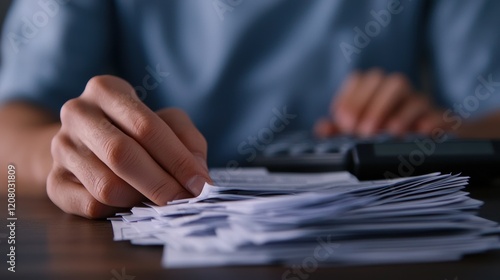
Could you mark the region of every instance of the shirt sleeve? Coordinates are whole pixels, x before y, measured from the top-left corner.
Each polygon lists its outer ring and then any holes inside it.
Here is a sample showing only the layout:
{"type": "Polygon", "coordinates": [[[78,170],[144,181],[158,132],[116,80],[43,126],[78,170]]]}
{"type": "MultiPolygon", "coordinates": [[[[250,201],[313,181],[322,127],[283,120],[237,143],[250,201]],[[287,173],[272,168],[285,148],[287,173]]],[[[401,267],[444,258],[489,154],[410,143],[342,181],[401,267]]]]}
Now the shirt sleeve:
{"type": "Polygon", "coordinates": [[[440,1],[431,1],[428,30],[428,36],[431,72],[433,79],[434,91],[440,104],[452,110],[464,119],[480,117],[495,111],[500,111],[500,36],[498,36],[498,28],[500,24],[500,1],[490,0],[479,0],[475,1],[461,0],[454,1],[442,0],[440,1]]]}
{"type": "Polygon", "coordinates": [[[87,0],[17,0],[11,7],[4,26],[1,49],[2,61],[0,73],[0,104],[12,101],[21,101],[28,102],[41,106],[57,115],[62,105],[68,100],[81,94],[88,80],[93,76],[109,71],[111,65],[113,34],[111,22],[112,8],[111,1],[87,0]]]}

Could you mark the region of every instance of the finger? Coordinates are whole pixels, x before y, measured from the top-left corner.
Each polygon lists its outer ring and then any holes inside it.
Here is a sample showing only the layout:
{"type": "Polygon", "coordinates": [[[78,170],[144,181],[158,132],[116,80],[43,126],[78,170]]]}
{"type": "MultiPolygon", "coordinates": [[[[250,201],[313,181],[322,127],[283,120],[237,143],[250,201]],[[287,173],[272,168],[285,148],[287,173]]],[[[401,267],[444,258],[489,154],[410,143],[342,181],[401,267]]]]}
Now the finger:
{"type": "Polygon", "coordinates": [[[384,77],[382,71],[376,69],[368,72],[358,80],[358,84],[352,92],[345,92],[341,93],[344,97],[342,98],[343,102],[339,104],[338,113],[336,116],[336,120],[340,128],[344,131],[351,134],[355,133],[360,120],[368,107],[369,107],[370,103],[381,84],[384,77]]]}
{"type": "Polygon", "coordinates": [[[435,110],[429,110],[426,114],[421,117],[416,123],[416,128],[417,132],[426,135],[431,135],[436,128],[440,128],[444,130],[448,130],[449,129],[444,122],[442,118],[442,116],[439,111],[435,110]]]}
{"type": "Polygon", "coordinates": [[[391,120],[394,116],[395,111],[410,97],[411,88],[409,83],[403,75],[397,74],[393,74],[386,78],[374,95],[374,98],[371,99],[370,106],[366,108],[366,113],[359,119],[359,134],[363,136],[370,136],[378,132],[381,127],[384,127],[386,122],[391,120]]]}
{"type": "Polygon", "coordinates": [[[100,160],[87,148],[82,145],[77,148],[70,138],[62,134],[57,134],[52,141],[52,153],[54,160],[63,166],[76,177],[78,181],[88,190],[95,199],[104,204],[117,207],[131,207],[147,199],[143,195],[116,175],[100,160]]]}
{"type": "Polygon", "coordinates": [[[68,171],[61,167],[55,166],[49,174],[47,181],[47,194],[54,204],[67,213],[94,219],[108,217],[123,209],[121,208],[108,206],[98,201],[80,184],[68,178],[72,175],[68,171]]]}
{"type": "Polygon", "coordinates": [[[160,116],[160,117],[172,130],[179,139],[184,145],[195,157],[199,162],[206,170],[208,174],[207,157],[207,144],[206,140],[193,123],[187,114],[183,111],[179,109],[171,108],[167,108],[169,109],[164,109],[156,113],[160,116]]]}
{"type": "Polygon", "coordinates": [[[406,100],[393,115],[387,125],[387,130],[392,134],[398,136],[402,136],[405,134],[416,131],[415,129],[417,122],[425,116],[429,112],[430,108],[430,104],[423,98],[418,96],[414,96],[406,100]]]}
{"type": "Polygon", "coordinates": [[[324,119],[319,119],[315,124],[314,129],[313,127],[314,134],[316,137],[321,138],[325,138],[333,136],[339,133],[340,133],[340,129],[338,127],[332,120],[327,118],[322,118],[324,119]]]}
{"type": "Polygon", "coordinates": [[[102,111],[92,105],[75,101],[75,102],[66,102],[61,111],[61,116],[63,127],[69,126],[74,131],[78,133],[78,139],[96,155],[110,170],[153,202],[159,205],[164,205],[169,201],[182,198],[189,197],[189,193],[149,155],[146,150],[134,140],[114,126],[106,117],[102,111]]]}
{"type": "Polygon", "coordinates": [[[334,119],[339,116],[339,111],[344,107],[348,100],[350,96],[360,84],[361,79],[363,78],[363,74],[359,72],[355,71],[350,75],[347,78],[343,83],[330,106],[330,114],[334,119]]]}
{"type": "Polygon", "coordinates": [[[89,82],[82,96],[89,100],[96,100],[98,105],[117,127],[140,144],[156,162],[183,186],[196,195],[200,193],[205,182],[209,181],[209,177],[204,167],[200,165],[193,155],[178,138],[172,130],[158,115],[153,112],[137,98],[132,87],[127,83],[120,79],[112,77],[96,77],[89,82]]]}

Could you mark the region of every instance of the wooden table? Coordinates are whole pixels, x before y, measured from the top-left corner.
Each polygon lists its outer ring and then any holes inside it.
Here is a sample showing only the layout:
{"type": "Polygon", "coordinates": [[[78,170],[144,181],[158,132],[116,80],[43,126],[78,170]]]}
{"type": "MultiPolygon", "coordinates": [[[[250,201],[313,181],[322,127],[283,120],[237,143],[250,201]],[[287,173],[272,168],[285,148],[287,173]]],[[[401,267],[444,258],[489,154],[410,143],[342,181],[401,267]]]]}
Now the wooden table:
{"type": "MultiPolygon", "coordinates": [[[[5,238],[6,226],[2,224],[0,231],[4,238],[0,239],[1,260],[0,269],[0,279],[114,279],[119,280],[160,279],[292,279],[296,280],[313,279],[432,279],[440,280],[489,279],[500,280],[500,250],[480,255],[469,256],[459,262],[389,265],[320,268],[315,271],[299,276],[284,277],[284,272],[290,268],[277,266],[238,267],[183,269],[165,269],[161,267],[162,248],[134,246],[126,242],[114,242],[110,222],[89,220],[63,213],[47,199],[33,198],[18,198],[17,204],[16,253],[16,274],[7,271],[6,257],[8,246],[5,238]]],[[[472,196],[486,202],[481,211],[481,216],[500,222],[500,185],[489,187],[469,187],[472,196]]],[[[0,204],[3,224],[7,224],[6,217],[6,199],[2,198],[0,204]]]]}

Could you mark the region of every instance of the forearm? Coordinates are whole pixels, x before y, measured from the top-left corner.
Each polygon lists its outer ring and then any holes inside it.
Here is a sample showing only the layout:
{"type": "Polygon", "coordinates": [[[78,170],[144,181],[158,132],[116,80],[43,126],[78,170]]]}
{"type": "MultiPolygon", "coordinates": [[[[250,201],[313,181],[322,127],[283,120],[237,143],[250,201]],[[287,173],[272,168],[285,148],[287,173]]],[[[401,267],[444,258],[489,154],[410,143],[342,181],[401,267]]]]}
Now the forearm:
{"type": "MultiPolygon", "coordinates": [[[[16,166],[16,192],[20,195],[45,195],[45,189],[46,179],[52,165],[52,160],[50,150],[51,141],[53,137],[59,129],[60,124],[54,120],[51,116],[40,110],[25,104],[15,104],[0,108],[0,129],[1,133],[0,142],[0,178],[1,182],[7,182],[7,165],[12,164],[16,166]]],[[[6,191],[3,187],[0,191],[3,195],[6,191]]]]}

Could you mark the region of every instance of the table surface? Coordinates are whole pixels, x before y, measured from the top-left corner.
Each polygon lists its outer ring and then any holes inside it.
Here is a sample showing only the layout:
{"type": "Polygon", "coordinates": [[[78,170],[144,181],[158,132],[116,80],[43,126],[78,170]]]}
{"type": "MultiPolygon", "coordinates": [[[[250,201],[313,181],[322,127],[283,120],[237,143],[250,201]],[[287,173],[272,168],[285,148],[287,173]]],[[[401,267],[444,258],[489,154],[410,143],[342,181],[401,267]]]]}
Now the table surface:
{"type": "MultiPolygon", "coordinates": [[[[6,256],[8,246],[5,240],[6,226],[0,227],[0,232],[4,238],[0,238],[1,263],[0,268],[0,279],[111,279],[115,280],[150,279],[288,279],[432,279],[446,280],[481,279],[500,279],[500,251],[493,251],[488,253],[470,256],[456,262],[363,266],[323,267],[309,273],[284,277],[284,273],[291,268],[280,266],[249,266],[187,269],[166,269],[161,266],[162,246],[134,246],[127,242],[113,242],[111,222],[103,220],[89,220],[64,213],[55,206],[46,198],[17,198],[16,255],[16,273],[7,272],[6,256]]],[[[486,187],[467,187],[472,197],[485,201],[480,216],[500,222],[500,186],[495,185],[486,187]]],[[[8,208],[4,204],[6,200],[2,198],[1,207],[8,208]]],[[[7,224],[6,215],[2,219],[7,224]]]]}

